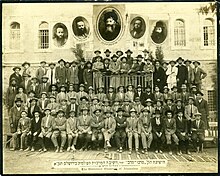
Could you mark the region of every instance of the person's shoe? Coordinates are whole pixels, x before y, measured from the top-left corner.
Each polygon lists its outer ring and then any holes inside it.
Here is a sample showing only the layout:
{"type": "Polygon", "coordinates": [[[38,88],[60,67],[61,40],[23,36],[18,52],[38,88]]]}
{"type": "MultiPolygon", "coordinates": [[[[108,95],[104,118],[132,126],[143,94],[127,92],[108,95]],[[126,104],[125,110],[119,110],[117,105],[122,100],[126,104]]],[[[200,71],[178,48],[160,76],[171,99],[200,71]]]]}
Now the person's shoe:
{"type": "Polygon", "coordinates": [[[71,147],[71,148],[73,151],[77,151],[76,150],[75,148],[73,144],[71,147]]]}
{"type": "Polygon", "coordinates": [[[182,151],[181,150],[179,151],[180,155],[182,155],[182,151]]]}
{"type": "Polygon", "coordinates": [[[107,140],[106,145],[109,149],[111,146],[110,142],[108,141],[107,140]]]}
{"type": "Polygon", "coordinates": [[[191,154],[188,149],[186,152],[187,155],[191,155],[191,154]]]}
{"type": "Polygon", "coordinates": [[[29,151],[30,149],[30,147],[28,147],[28,148],[23,151],[29,151]]]}
{"type": "Polygon", "coordinates": [[[35,150],[33,146],[31,149],[31,152],[34,152],[35,150]]]}
{"type": "Polygon", "coordinates": [[[101,148],[97,147],[97,151],[100,151],[100,149],[101,148]]]}
{"type": "Polygon", "coordinates": [[[130,156],[132,154],[132,150],[130,149],[128,153],[130,156]]]}
{"type": "Polygon", "coordinates": [[[106,153],[108,153],[108,149],[107,148],[103,151],[106,153]]]}
{"type": "Polygon", "coordinates": [[[158,151],[158,150],[156,150],[155,152],[157,155],[158,151]]]}
{"type": "Polygon", "coordinates": [[[147,147],[144,152],[146,153],[144,154],[148,154],[148,152],[147,147]]]}
{"type": "Polygon", "coordinates": [[[70,151],[70,147],[68,147],[67,150],[68,153],[70,151]]]}
{"type": "Polygon", "coordinates": [[[37,151],[41,152],[43,151],[43,150],[42,148],[37,151]]]}
{"type": "Polygon", "coordinates": [[[177,155],[180,156],[180,152],[177,152],[177,155]]]}
{"type": "Polygon", "coordinates": [[[83,150],[83,148],[79,148],[81,149],[78,151],[82,152],[83,150]]]}
{"type": "Polygon", "coordinates": [[[45,148],[42,150],[45,152],[47,152],[47,149],[45,148]]]}
{"type": "Polygon", "coordinates": [[[55,152],[58,153],[59,151],[59,147],[57,147],[55,152]]]}
{"type": "Polygon", "coordinates": [[[15,151],[15,148],[10,148],[10,151],[15,151]]]}
{"type": "Polygon", "coordinates": [[[123,152],[122,147],[120,147],[119,152],[120,153],[122,153],[123,152]]]}
{"type": "Polygon", "coordinates": [[[170,150],[169,155],[172,155],[172,151],[171,152],[170,150]]]}
{"type": "Polygon", "coordinates": [[[163,153],[162,150],[159,150],[159,153],[162,154],[163,153]]]}
{"type": "Polygon", "coordinates": [[[22,147],[19,151],[23,151],[22,147]]]}
{"type": "Polygon", "coordinates": [[[135,150],[137,155],[139,155],[140,154],[137,148],[136,150],[135,150]]]}
{"type": "Polygon", "coordinates": [[[117,152],[120,152],[120,149],[117,149],[117,152]]]}
{"type": "Polygon", "coordinates": [[[64,152],[63,151],[63,147],[60,148],[60,153],[64,152]]]}

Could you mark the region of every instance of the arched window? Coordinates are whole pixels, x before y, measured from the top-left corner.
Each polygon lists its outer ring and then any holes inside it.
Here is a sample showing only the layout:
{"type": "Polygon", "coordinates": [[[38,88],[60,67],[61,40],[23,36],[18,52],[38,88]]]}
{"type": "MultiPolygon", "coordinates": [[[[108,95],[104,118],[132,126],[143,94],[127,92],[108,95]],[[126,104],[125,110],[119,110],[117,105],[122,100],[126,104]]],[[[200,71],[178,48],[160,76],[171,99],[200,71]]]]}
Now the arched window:
{"type": "Polygon", "coordinates": [[[39,39],[38,48],[41,49],[48,49],[49,47],[49,24],[47,22],[43,21],[39,26],[39,39]]]}
{"type": "Polygon", "coordinates": [[[204,46],[213,46],[215,45],[215,41],[214,37],[215,39],[214,35],[215,37],[214,32],[214,24],[213,19],[208,19],[210,18],[204,20],[203,30],[203,34],[204,46]]]}
{"type": "Polygon", "coordinates": [[[185,29],[185,24],[183,20],[181,19],[177,19],[174,24],[174,45],[177,46],[186,46],[186,42],[185,29]]]}
{"type": "Polygon", "coordinates": [[[21,39],[20,32],[20,24],[17,22],[12,22],[10,25],[10,37],[9,48],[15,50],[20,49],[20,37],[21,39]]]}

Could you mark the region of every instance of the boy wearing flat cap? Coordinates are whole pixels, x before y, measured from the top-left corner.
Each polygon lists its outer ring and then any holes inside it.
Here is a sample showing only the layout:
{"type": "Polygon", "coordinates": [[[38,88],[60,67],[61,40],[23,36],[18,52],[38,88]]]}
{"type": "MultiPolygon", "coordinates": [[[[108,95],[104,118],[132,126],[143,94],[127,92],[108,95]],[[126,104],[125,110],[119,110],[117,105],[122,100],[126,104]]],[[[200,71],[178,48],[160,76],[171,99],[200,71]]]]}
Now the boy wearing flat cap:
{"type": "Polygon", "coordinates": [[[59,87],[60,84],[61,85],[65,84],[66,82],[66,77],[67,77],[66,73],[65,62],[63,59],[61,59],[57,62],[59,63],[59,67],[58,65],[55,70],[55,75],[56,81],[59,87]]]}
{"type": "Polygon", "coordinates": [[[22,77],[24,74],[32,75],[31,72],[30,64],[31,65],[30,63],[25,61],[22,65],[23,69],[22,77]]]}
{"type": "Polygon", "coordinates": [[[56,150],[55,152],[57,153],[59,152],[63,152],[63,149],[66,142],[66,119],[64,111],[61,109],[60,108],[57,112],[57,117],[54,118],[52,124],[53,132],[51,138],[52,141],[56,150]],[[61,143],[59,148],[58,140],[57,139],[59,135],[61,138],[61,143]]]}

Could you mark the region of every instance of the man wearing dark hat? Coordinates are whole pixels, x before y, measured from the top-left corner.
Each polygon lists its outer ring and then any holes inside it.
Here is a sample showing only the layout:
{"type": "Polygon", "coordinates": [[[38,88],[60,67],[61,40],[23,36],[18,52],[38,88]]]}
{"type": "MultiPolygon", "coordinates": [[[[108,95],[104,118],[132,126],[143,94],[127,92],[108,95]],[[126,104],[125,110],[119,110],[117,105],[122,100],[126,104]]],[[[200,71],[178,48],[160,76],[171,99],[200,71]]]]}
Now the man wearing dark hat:
{"type": "Polygon", "coordinates": [[[31,72],[32,71],[30,67],[31,64],[30,63],[25,61],[22,65],[23,69],[22,77],[24,74],[32,75],[31,72]]]}
{"type": "Polygon", "coordinates": [[[41,109],[43,111],[47,106],[50,102],[48,98],[47,99],[47,95],[48,97],[47,92],[42,92],[41,95],[41,97],[38,101],[38,105],[41,109]]]}
{"type": "Polygon", "coordinates": [[[16,79],[14,78],[12,78],[8,88],[7,87],[6,96],[6,105],[8,109],[8,113],[9,111],[12,107],[13,107],[16,94],[17,94],[17,88],[16,79]]]}
{"type": "Polygon", "coordinates": [[[50,84],[56,84],[55,69],[56,64],[54,63],[49,63],[49,69],[47,71],[46,76],[50,79],[48,80],[50,84]]]}
{"type": "Polygon", "coordinates": [[[170,60],[166,73],[167,77],[168,75],[167,80],[167,84],[169,89],[173,88],[172,87],[177,85],[177,81],[176,77],[178,72],[178,68],[175,66],[176,62],[172,60],[171,62],[170,60]]]}
{"type": "Polygon", "coordinates": [[[51,137],[52,133],[52,128],[53,116],[51,114],[51,109],[49,108],[45,108],[44,111],[45,116],[42,118],[41,125],[41,133],[39,135],[39,142],[41,146],[41,149],[38,151],[42,151],[43,150],[45,152],[48,150],[46,149],[51,137]]]}
{"type": "Polygon", "coordinates": [[[110,58],[111,51],[108,49],[107,48],[105,52],[104,50],[104,52],[106,56],[106,58],[110,58]]]}
{"type": "Polygon", "coordinates": [[[65,61],[62,59],[61,58],[58,62],[59,64],[60,65],[56,67],[55,71],[55,75],[56,81],[58,85],[62,85],[66,83],[66,79],[67,75],[66,74],[65,61]]]}
{"type": "Polygon", "coordinates": [[[47,92],[48,93],[49,92],[50,84],[48,81],[49,78],[45,76],[43,76],[41,81],[40,84],[39,89],[40,87],[40,94],[43,92],[47,92]]]}
{"type": "Polygon", "coordinates": [[[139,85],[137,85],[136,90],[134,95],[134,99],[136,99],[138,96],[140,100],[142,105],[144,105],[145,99],[144,92],[142,91],[142,87],[139,83],[139,85]]]}
{"type": "Polygon", "coordinates": [[[168,98],[166,101],[166,105],[164,107],[164,111],[163,115],[166,115],[166,111],[170,110],[168,111],[172,111],[173,114],[175,110],[174,100],[172,98],[168,98]]]}
{"type": "Polygon", "coordinates": [[[24,108],[26,107],[22,106],[22,102],[21,98],[17,98],[16,100],[15,98],[14,105],[14,106],[10,108],[9,113],[9,119],[10,131],[11,133],[15,133],[17,130],[18,122],[20,118],[21,112],[26,109],[24,108]]]}
{"type": "Polygon", "coordinates": [[[200,62],[198,61],[194,61],[193,63],[195,67],[194,67],[193,71],[194,75],[194,85],[196,85],[197,89],[197,90],[201,91],[202,80],[207,76],[207,73],[201,68],[200,67],[200,62]]]}
{"type": "Polygon", "coordinates": [[[42,77],[46,75],[47,74],[46,61],[42,61],[40,62],[40,66],[41,67],[37,68],[36,72],[36,76],[38,79],[39,81],[40,79],[40,83],[42,81],[42,77]]]}
{"type": "Polygon", "coordinates": [[[113,11],[106,12],[104,15],[104,26],[103,28],[99,28],[100,33],[103,39],[108,40],[106,41],[111,41],[115,39],[118,36],[121,29],[121,26],[118,21],[118,17],[115,11],[116,10],[111,10],[113,11]]]}
{"type": "Polygon", "coordinates": [[[133,24],[131,25],[133,25],[132,28],[133,28],[130,32],[131,36],[136,39],[137,39],[141,38],[144,34],[145,30],[142,28],[144,28],[143,24],[144,26],[143,22],[144,23],[142,19],[138,17],[135,18],[137,19],[135,19],[133,24]]]}
{"type": "Polygon", "coordinates": [[[184,117],[184,111],[180,109],[175,113],[177,114],[176,121],[176,134],[179,140],[179,151],[181,155],[183,150],[187,151],[186,152],[186,154],[190,154],[189,151],[189,142],[188,131],[187,127],[188,127],[187,121],[184,117]]]}
{"type": "Polygon", "coordinates": [[[71,111],[74,111],[76,116],[78,117],[79,113],[79,111],[77,110],[79,110],[78,107],[79,109],[79,105],[78,105],[76,100],[78,99],[75,97],[70,97],[70,101],[67,107],[67,117],[69,117],[71,111]]]}
{"type": "Polygon", "coordinates": [[[66,119],[64,111],[61,109],[59,109],[57,113],[57,116],[54,118],[52,123],[53,133],[51,137],[52,143],[53,141],[54,146],[56,149],[55,153],[62,152],[63,152],[63,149],[65,145],[66,141],[66,123],[67,119],[66,119]],[[59,135],[61,138],[61,143],[59,148],[58,140],[57,139],[59,135]]]}
{"type": "Polygon", "coordinates": [[[14,73],[10,75],[9,81],[10,83],[13,78],[14,80],[15,78],[17,85],[20,85],[22,81],[22,76],[20,74],[21,68],[16,66],[16,67],[13,68],[14,73]]]}
{"type": "Polygon", "coordinates": [[[166,74],[163,68],[161,67],[160,62],[161,61],[157,60],[155,62],[155,69],[153,73],[153,82],[155,87],[157,85],[159,88],[161,93],[162,91],[163,93],[163,89],[166,84],[166,74]]]}
{"type": "Polygon", "coordinates": [[[191,61],[187,59],[187,60],[184,61],[184,63],[186,66],[188,72],[187,85],[186,83],[187,87],[187,91],[190,92],[191,87],[194,80],[194,76],[193,69],[191,66],[191,61]]]}
{"type": "Polygon", "coordinates": [[[171,110],[167,110],[165,114],[166,114],[166,116],[164,120],[164,126],[166,141],[169,151],[169,154],[172,155],[171,145],[172,143],[172,139],[175,144],[176,149],[177,153],[178,156],[179,154],[179,150],[178,148],[179,144],[179,140],[177,136],[176,135],[176,121],[173,117],[173,112],[171,110]]]}
{"type": "Polygon", "coordinates": [[[153,41],[154,42],[157,44],[161,44],[166,38],[167,34],[166,27],[164,23],[165,22],[159,21],[157,21],[155,26],[152,32],[151,37],[151,38],[153,41]]]}
{"type": "Polygon", "coordinates": [[[131,56],[133,52],[129,49],[124,53],[128,56],[126,56],[127,58],[127,65],[128,63],[130,67],[132,64],[133,57],[131,56]]]}
{"type": "Polygon", "coordinates": [[[114,135],[117,147],[117,151],[121,153],[122,153],[123,148],[125,144],[126,136],[126,134],[125,129],[127,125],[126,122],[126,118],[123,114],[123,109],[119,107],[117,111],[117,115],[115,116],[116,126],[116,131],[114,135]]]}
{"type": "Polygon", "coordinates": [[[205,123],[201,118],[201,116],[202,114],[198,112],[195,115],[195,119],[192,123],[191,129],[192,133],[192,139],[194,148],[196,148],[197,154],[199,151],[203,152],[203,148],[202,146],[204,141],[205,135],[205,123]]]}
{"type": "Polygon", "coordinates": [[[32,77],[30,81],[31,81],[27,88],[27,92],[34,91],[36,95],[37,99],[40,95],[40,88],[39,81],[36,77],[32,77]]]}
{"type": "Polygon", "coordinates": [[[107,110],[105,113],[105,118],[103,123],[104,123],[102,130],[104,137],[104,146],[105,152],[108,152],[108,148],[112,147],[111,146],[110,141],[115,132],[116,126],[116,122],[113,116],[113,114],[111,110],[107,110]]]}
{"type": "Polygon", "coordinates": [[[28,94],[26,93],[28,93],[28,89],[31,84],[30,76],[31,78],[31,76],[26,73],[23,74],[23,79],[20,85],[23,87],[24,87],[24,93],[28,94]]]}
{"type": "Polygon", "coordinates": [[[92,138],[91,138],[93,145],[93,149],[97,148],[95,149],[99,150],[100,149],[102,141],[103,141],[103,134],[101,130],[103,128],[104,124],[104,119],[101,113],[101,109],[99,108],[98,108],[93,111],[93,116],[91,122],[92,138]]]}
{"type": "Polygon", "coordinates": [[[181,92],[181,88],[182,84],[187,84],[188,75],[188,71],[186,66],[184,65],[183,64],[184,59],[181,58],[183,57],[179,57],[176,62],[179,64],[176,66],[178,68],[178,72],[176,77],[177,81],[177,84],[178,92],[181,92]]]}
{"type": "Polygon", "coordinates": [[[34,97],[35,98],[30,99],[29,103],[30,101],[30,107],[28,107],[28,116],[30,119],[34,118],[34,112],[37,111],[42,112],[40,108],[37,103],[38,99],[34,97]]]}
{"type": "Polygon", "coordinates": [[[205,128],[205,130],[209,129],[209,117],[208,119],[209,115],[209,109],[208,105],[207,100],[206,101],[203,97],[203,93],[199,91],[196,93],[196,97],[195,104],[198,109],[198,112],[201,113],[201,120],[205,121],[204,122],[205,128]]]}
{"type": "Polygon", "coordinates": [[[88,148],[88,145],[91,140],[92,133],[91,128],[92,117],[88,114],[89,109],[86,107],[85,107],[81,109],[81,114],[78,118],[78,128],[79,132],[78,130],[79,137],[78,135],[79,143],[80,147],[81,147],[80,151],[85,150],[89,149],[88,148]]]}

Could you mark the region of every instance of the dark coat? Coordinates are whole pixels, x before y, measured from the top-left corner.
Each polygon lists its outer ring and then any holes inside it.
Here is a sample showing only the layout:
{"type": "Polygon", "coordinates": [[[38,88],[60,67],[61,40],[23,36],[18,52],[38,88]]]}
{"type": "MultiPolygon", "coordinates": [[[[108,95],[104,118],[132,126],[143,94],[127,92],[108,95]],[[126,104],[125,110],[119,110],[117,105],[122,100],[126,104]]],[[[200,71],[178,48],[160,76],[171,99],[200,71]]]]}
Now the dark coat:
{"type": "Polygon", "coordinates": [[[156,118],[152,118],[154,119],[151,119],[152,131],[153,133],[160,132],[164,133],[164,122],[162,118],[160,118],[160,123],[158,126],[156,123],[156,118]]]}
{"type": "Polygon", "coordinates": [[[154,87],[156,84],[159,88],[161,93],[163,90],[163,88],[166,84],[166,74],[163,68],[159,67],[158,70],[155,66],[155,70],[153,74],[153,79],[154,87]]]}
{"type": "Polygon", "coordinates": [[[177,68],[178,68],[178,72],[176,78],[179,79],[179,83],[182,84],[188,79],[188,71],[186,66],[184,65],[178,65],[177,68]]]}
{"type": "MultiPolygon", "coordinates": [[[[71,104],[70,103],[67,107],[66,113],[67,111],[66,117],[69,117],[70,112],[71,108],[71,104]]],[[[75,113],[77,117],[79,114],[79,110],[78,112],[79,108],[77,104],[75,104],[75,113]]]]}
{"type": "Polygon", "coordinates": [[[126,125],[127,125],[126,122],[126,118],[124,115],[121,119],[118,117],[115,118],[116,122],[116,131],[125,131],[126,125]]]}
{"type": "Polygon", "coordinates": [[[82,68],[80,65],[78,68],[78,74],[79,84],[84,84],[84,76],[83,73],[84,75],[85,66],[82,68]]]}
{"type": "Polygon", "coordinates": [[[136,97],[139,97],[142,105],[144,105],[144,103],[146,99],[145,100],[145,95],[142,91],[140,94],[140,96],[137,91],[136,91],[134,95],[134,99],[136,99],[136,97]]]}
{"type": "Polygon", "coordinates": [[[28,117],[31,119],[34,117],[33,112],[38,111],[41,112],[41,108],[37,105],[36,104],[33,110],[33,111],[32,113],[31,111],[31,107],[28,108],[28,117]]]}
{"type": "Polygon", "coordinates": [[[184,119],[184,117],[182,117],[182,121],[181,122],[177,116],[176,121],[176,132],[177,134],[183,132],[187,133],[188,129],[187,131],[187,121],[188,120],[184,119]]]}
{"type": "Polygon", "coordinates": [[[15,77],[16,82],[18,86],[21,84],[22,80],[22,76],[20,75],[21,74],[17,75],[14,73],[10,76],[9,81],[10,83],[13,77],[14,79],[15,77]]]}
{"type": "Polygon", "coordinates": [[[17,90],[16,86],[14,91],[12,87],[13,86],[9,86],[6,93],[6,104],[9,108],[9,109],[13,107],[16,94],[17,94],[17,90]]]}
{"type": "Polygon", "coordinates": [[[205,126],[206,130],[209,126],[208,122],[208,118],[207,118],[209,115],[209,111],[208,104],[206,100],[202,99],[202,100],[200,103],[197,99],[195,102],[196,107],[198,108],[198,112],[201,113],[201,120],[203,120],[205,124],[205,126]]]}
{"type": "Polygon", "coordinates": [[[59,65],[57,68],[56,66],[55,73],[55,77],[57,81],[59,78],[59,84],[61,85],[66,83],[66,79],[67,77],[66,72],[66,68],[64,67],[61,68],[59,65]]]}
{"type": "Polygon", "coordinates": [[[31,121],[31,131],[33,136],[33,133],[37,132],[37,133],[36,137],[37,136],[40,134],[41,130],[41,124],[42,118],[39,118],[38,122],[36,123],[35,119],[34,117],[31,121]]]}

